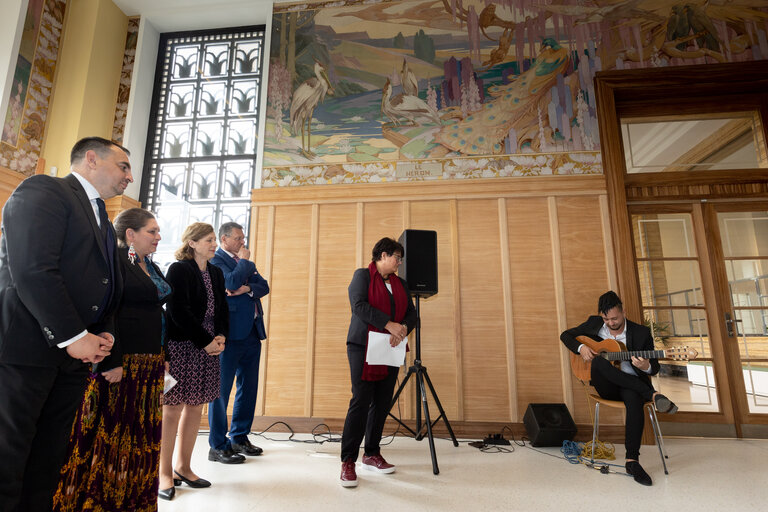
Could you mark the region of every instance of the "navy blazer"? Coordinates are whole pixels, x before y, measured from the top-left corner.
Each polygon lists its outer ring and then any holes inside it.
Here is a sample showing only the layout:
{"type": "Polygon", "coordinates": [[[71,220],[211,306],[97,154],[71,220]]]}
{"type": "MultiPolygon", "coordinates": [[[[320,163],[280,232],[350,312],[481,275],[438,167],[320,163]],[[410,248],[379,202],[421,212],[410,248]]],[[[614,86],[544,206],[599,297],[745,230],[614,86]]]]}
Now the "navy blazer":
{"type": "Polygon", "coordinates": [[[207,307],[207,294],[202,275],[195,260],[182,260],[172,263],[167,272],[166,278],[173,288],[173,292],[167,306],[167,312],[169,320],[169,339],[179,341],[190,340],[197,347],[202,349],[208,345],[216,335],[222,335],[226,338],[229,334],[229,316],[223,275],[220,269],[208,263],[207,270],[210,276],[214,295],[214,336],[209,335],[202,325],[207,307]]]}
{"type": "Polygon", "coordinates": [[[238,340],[247,338],[255,324],[258,339],[263,340],[267,338],[263,318],[263,311],[260,298],[269,293],[269,284],[257,271],[254,263],[245,259],[241,259],[237,262],[225,251],[219,247],[210,262],[223,271],[226,289],[232,291],[239,289],[243,285],[250,285],[251,293],[244,293],[237,296],[226,296],[230,314],[230,339],[238,340]]]}
{"type": "MultiPolygon", "coordinates": [[[[72,338],[86,329],[95,334],[106,331],[114,334],[114,313],[122,292],[122,283],[115,248],[112,263],[114,274],[110,297],[106,297],[111,273],[104,239],[85,191],[76,177],[71,174],[64,178],[37,175],[24,180],[13,193],[3,208],[2,235],[0,242],[0,361],[13,364],[54,367],[70,360],[68,353],[56,345],[72,338]]],[[[107,227],[116,238],[111,223],[107,227]]]]}
{"type": "MultiPolygon", "coordinates": [[[[602,340],[598,334],[604,323],[602,316],[590,316],[587,321],[576,327],[564,331],[560,336],[561,340],[566,346],[571,351],[578,354],[578,348],[581,343],[575,337],[584,335],[596,340],[602,340]]],[[[626,319],[626,346],[628,351],[645,351],[654,350],[652,333],[649,328],[626,319]]],[[[654,358],[649,360],[651,365],[651,370],[649,374],[631,365],[638,377],[650,385],[650,381],[649,376],[657,374],[660,368],[659,360],[654,358]]]]}

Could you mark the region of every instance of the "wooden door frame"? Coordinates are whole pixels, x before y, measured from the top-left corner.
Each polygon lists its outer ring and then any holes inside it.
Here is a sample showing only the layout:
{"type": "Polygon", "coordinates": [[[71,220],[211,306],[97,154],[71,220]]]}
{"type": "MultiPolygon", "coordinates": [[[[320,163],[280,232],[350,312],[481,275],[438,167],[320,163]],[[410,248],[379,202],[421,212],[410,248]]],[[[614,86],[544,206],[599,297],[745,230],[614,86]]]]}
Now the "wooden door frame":
{"type": "MultiPolygon", "coordinates": [[[[713,221],[710,209],[702,209],[701,202],[723,200],[727,201],[768,200],[768,169],[747,169],[735,171],[689,171],[682,173],[648,173],[630,175],[626,174],[620,122],[621,117],[651,117],[669,113],[687,114],[691,113],[754,110],[759,111],[763,140],[768,141],[768,69],[764,61],[753,62],[610,71],[596,73],[595,90],[603,167],[605,176],[618,281],[618,290],[629,318],[642,318],[640,287],[635,264],[635,250],[629,209],[629,205],[647,203],[662,207],[663,203],[689,203],[708,227],[713,221]]],[[[735,425],[737,437],[741,437],[741,422],[735,409],[737,388],[728,383],[728,395],[733,404],[727,407],[721,402],[721,413],[687,413],[679,420],[709,423],[731,423],[735,425]]],[[[711,318],[710,329],[717,328],[722,339],[727,339],[724,323],[711,318]]],[[[723,304],[730,304],[730,296],[727,303],[720,300],[715,303],[717,319],[724,318],[723,304]]],[[[732,351],[726,348],[723,362],[732,368],[734,364],[732,351]]],[[[715,290],[723,290],[723,283],[716,283],[715,290]]],[[[664,421],[676,421],[674,415],[664,421]]],[[[699,255],[708,259],[711,255],[699,255]]]]}

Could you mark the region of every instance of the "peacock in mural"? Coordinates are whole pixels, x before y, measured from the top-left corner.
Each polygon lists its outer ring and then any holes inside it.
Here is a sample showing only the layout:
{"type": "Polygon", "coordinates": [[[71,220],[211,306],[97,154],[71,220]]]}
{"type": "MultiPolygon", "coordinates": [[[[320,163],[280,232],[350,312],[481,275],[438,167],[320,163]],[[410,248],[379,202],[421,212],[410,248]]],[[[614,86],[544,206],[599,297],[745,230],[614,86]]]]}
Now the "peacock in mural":
{"type": "Polygon", "coordinates": [[[453,124],[444,126],[435,136],[435,141],[454,151],[469,155],[498,154],[504,152],[504,140],[519,120],[527,116],[536,116],[538,101],[554,84],[558,75],[564,71],[569,61],[568,50],[562,47],[552,38],[547,38],[542,41],[542,49],[531,67],[511,83],[489,88],[488,94],[494,98],[483,104],[482,108],[453,124]]]}

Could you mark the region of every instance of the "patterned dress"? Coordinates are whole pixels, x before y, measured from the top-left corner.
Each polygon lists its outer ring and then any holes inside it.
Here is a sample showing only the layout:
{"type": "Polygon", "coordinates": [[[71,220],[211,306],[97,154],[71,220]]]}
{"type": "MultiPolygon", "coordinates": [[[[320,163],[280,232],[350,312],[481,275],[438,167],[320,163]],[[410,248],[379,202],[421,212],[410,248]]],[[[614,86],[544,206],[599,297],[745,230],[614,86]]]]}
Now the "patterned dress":
{"type": "MultiPolygon", "coordinates": [[[[61,471],[61,479],[53,500],[53,511],[78,511],[110,512],[121,511],[152,512],[157,510],[158,478],[162,412],[160,397],[163,389],[164,353],[131,353],[123,355],[123,377],[119,383],[111,384],[99,373],[91,373],[82,404],[74,421],[66,462],[61,471]]],[[[147,259],[147,268],[161,300],[170,294],[171,289],[147,259]]],[[[164,340],[165,320],[160,334],[160,340],[164,340]]]]}
{"type": "MultiPolygon", "coordinates": [[[[197,347],[189,340],[180,341],[170,340],[168,344],[170,363],[169,373],[179,382],[164,395],[164,405],[177,405],[181,404],[194,405],[205,404],[218,398],[220,393],[220,368],[219,357],[210,356],[202,349],[197,347]]],[[[203,323],[203,327],[213,338],[214,334],[214,296],[210,273],[206,270],[201,272],[207,295],[207,304],[203,323]]]]}

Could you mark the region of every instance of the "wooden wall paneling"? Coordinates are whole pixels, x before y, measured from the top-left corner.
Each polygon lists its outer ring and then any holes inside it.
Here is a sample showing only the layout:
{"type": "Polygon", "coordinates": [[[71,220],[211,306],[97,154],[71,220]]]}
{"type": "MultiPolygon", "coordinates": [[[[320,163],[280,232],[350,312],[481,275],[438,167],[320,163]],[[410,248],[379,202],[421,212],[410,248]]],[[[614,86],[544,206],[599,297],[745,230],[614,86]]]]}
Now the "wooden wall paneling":
{"type": "Polygon", "coordinates": [[[271,272],[269,372],[267,376],[265,415],[302,416],[305,412],[305,399],[307,352],[307,306],[309,299],[308,287],[310,274],[309,267],[312,214],[313,205],[287,205],[276,208],[274,219],[274,238],[273,259],[271,272]]]}
{"type": "Polygon", "coordinates": [[[499,197],[498,201],[499,231],[501,267],[501,280],[503,296],[503,304],[507,366],[507,379],[510,417],[510,421],[517,422],[521,416],[518,409],[517,360],[518,354],[515,349],[515,331],[513,309],[512,286],[510,272],[510,242],[507,211],[507,200],[499,197]]]}
{"type": "MultiPolygon", "coordinates": [[[[249,242],[253,260],[260,273],[269,283],[271,292],[273,284],[271,280],[272,272],[272,253],[274,246],[274,231],[275,205],[259,207],[252,205],[252,215],[251,230],[249,242]]],[[[270,317],[271,293],[262,299],[262,303],[267,340],[262,341],[262,348],[260,356],[260,367],[257,402],[255,411],[257,415],[265,415],[265,397],[267,376],[269,369],[269,340],[271,332],[270,317]]]]}
{"type": "Polygon", "coordinates": [[[494,199],[476,200],[458,200],[458,230],[460,253],[459,259],[462,305],[461,315],[464,393],[472,399],[464,401],[465,420],[509,421],[509,397],[502,286],[500,281],[501,267],[499,240],[498,202],[494,199]]]}
{"type": "Polygon", "coordinates": [[[350,320],[351,311],[348,295],[348,287],[355,269],[361,267],[357,260],[360,252],[357,238],[350,235],[356,234],[358,204],[321,204],[319,208],[319,233],[317,255],[316,325],[314,334],[315,350],[314,359],[313,416],[345,418],[351,394],[349,368],[346,351],[346,338],[350,320]]]}
{"type": "Polygon", "coordinates": [[[552,243],[550,231],[544,222],[550,216],[547,197],[535,198],[512,198],[507,200],[504,212],[508,233],[509,275],[514,326],[515,363],[517,374],[517,401],[515,415],[520,421],[529,403],[563,402],[559,341],[556,345],[551,342],[558,339],[559,331],[555,315],[557,310],[552,243]]]}
{"type": "Polygon", "coordinates": [[[615,261],[613,257],[614,253],[614,247],[611,227],[610,210],[608,202],[607,195],[601,194],[599,197],[600,211],[602,223],[602,228],[604,244],[604,254],[606,265],[606,269],[609,289],[614,290],[618,290],[618,279],[615,261]]]}
{"type": "Polygon", "coordinates": [[[2,219],[2,208],[12,193],[16,188],[26,177],[25,175],[0,166],[0,222],[2,219]]]}
{"type": "Polygon", "coordinates": [[[309,260],[308,292],[307,309],[306,342],[305,381],[304,412],[305,417],[313,416],[314,373],[315,369],[315,344],[317,285],[318,258],[319,214],[319,204],[313,204],[311,214],[311,226],[309,260]]]}
{"type": "Polygon", "coordinates": [[[453,301],[452,321],[455,343],[454,349],[457,398],[456,420],[462,421],[465,419],[464,402],[465,391],[464,384],[462,329],[461,317],[462,305],[460,290],[461,286],[459,267],[459,260],[458,211],[458,203],[457,199],[450,199],[450,223],[451,277],[452,286],[449,291],[453,301]]]}
{"type": "MultiPolygon", "coordinates": [[[[558,216],[556,198],[551,196],[547,200],[549,227],[552,254],[553,278],[555,297],[555,308],[557,319],[558,338],[560,333],[568,328],[567,313],[565,298],[565,292],[558,216]]],[[[579,421],[576,414],[576,408],[574,404],[573,387],[570,370],[568,366],[568,349],[560,342],[559,361],[561,369],[561,383],[564,402],[571,412],[575,420],[579,421]]]]}
{"type": "MultiPolygon", "coordinates": [[[[454,329],[454,321],[453,271],[454,263],[452,256],[451,201],[445,200],[440,201],[410,201],[410,216],[409,229],[432,230],[437,231],[438,294],[420,301],[421,317],[421,352],[423,364],[426,368],[442,405],[450,421],[457,417],[459,388],[456,371],[457,367],[455,346],[459,341],[458,333],[454,329]]],[[[428,402],[433,420],[440,414],[429,392],[428,402]]],[[[411,349],[408,356],[412,359],[415,354],[414,346],[415,336],[413,331],[409,337],[411,349]]]]}
{"type": "MultiPolygon", "coordinates": [[[[566,308],[566,321],[568,327],[579,325],[586,320],[588,316],[597,314],[597,300],[608,288],[608,278],[605,261],[602,218],[597,195],[590,197],[560,197],[556,200],[558,216],[566,308]]],[[[578,391],[583,387],[578,380],[572,378],[574,400],[575,416],[583,421],[591,413],[587,405],[585,393],[578,391]]],[[[604,423],[622,423],[623,411],[606,409],[604,423]]],[[[629,317],[635,321],[642,322],[641,318],[629,317]]],[[[565,365],[564,374],[566,367],[570,375],[570,367],[565,365]]],[[[562,345],[558,339],[557,343],[562,345]]]]}

